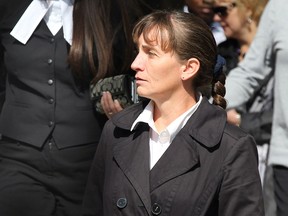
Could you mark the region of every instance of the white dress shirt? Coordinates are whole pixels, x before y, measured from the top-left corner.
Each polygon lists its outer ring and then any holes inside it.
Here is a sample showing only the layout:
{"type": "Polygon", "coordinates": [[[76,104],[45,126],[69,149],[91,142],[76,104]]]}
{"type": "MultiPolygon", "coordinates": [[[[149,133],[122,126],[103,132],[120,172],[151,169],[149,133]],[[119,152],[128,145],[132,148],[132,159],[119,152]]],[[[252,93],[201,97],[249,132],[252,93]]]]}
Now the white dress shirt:
{"type": "Polygon", "coordinates": [[[13,29],[10,34],[16,39],[25,45],[41,21],[43,19],[44,19],[49,29],[53,35],[56,35],[63,25],[63,31],[65,40],[71,45],[72,43],[73,19],[72,20],[73,8],[74,0],[50,0],[46,1],[40,0],[33,0],[21,17],[13,29]]]}
{"type": "Polygon", "coordinates": [[[199,99],[197,103],[167,126],[167,128],[162,131],[158,132],[155,125],[153,118],[154,106],[154,102],[150,101],[143,111],[134,122],[131,128],[131,132],[135,128],[138,123],[141,122],[147,123],[150,127],[149,137],[150,136],[149,142],[150,150],[150,169],[152,169],[157,162],[161,157],[170,145],[175,137],[178,133],[185,125],[189,119],[197,109],[202,100],[202,96],[199,94],[199,99]]]}

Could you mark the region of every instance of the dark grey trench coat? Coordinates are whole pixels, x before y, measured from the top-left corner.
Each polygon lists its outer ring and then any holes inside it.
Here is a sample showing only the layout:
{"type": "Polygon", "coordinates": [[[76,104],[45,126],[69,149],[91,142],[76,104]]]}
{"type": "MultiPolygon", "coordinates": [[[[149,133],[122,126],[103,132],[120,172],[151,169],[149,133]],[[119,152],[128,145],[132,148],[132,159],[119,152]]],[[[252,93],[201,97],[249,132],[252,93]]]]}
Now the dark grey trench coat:
{"type": "Polygon", "coordinates": [[[210,215],[217,216],[264,216],[261,186],[257,165],[257,151],[253,138],[235,126],[226,123],[226,112],[222,109],[209,103],[207,99],[203,98],[198,110],[193,114],[184,127],[174,139],[169,147],[153,168],[149,170],[149,128],[147,124],[139,123],[135,130],[130,131],[131,126],[145,105],[141,103],[128,108],[114,116],[105,126],[92,166],[84,199],[82,215],[107,216],[149,216],[153,215],[170,216],[206,216],[210,215]]]}

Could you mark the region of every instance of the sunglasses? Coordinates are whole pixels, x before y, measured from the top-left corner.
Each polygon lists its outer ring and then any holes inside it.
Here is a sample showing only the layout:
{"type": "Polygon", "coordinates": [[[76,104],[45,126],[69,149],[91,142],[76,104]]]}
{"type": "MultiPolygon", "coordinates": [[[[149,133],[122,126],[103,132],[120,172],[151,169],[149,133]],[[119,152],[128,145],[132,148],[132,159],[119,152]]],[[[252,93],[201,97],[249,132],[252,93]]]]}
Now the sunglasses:
{"type": "Polygon", "coordinates": [[[222,6],[212,7],[212,9],[214,13],[215,14],[216,14],[220,17],[224,17],[228,16],[229,11],[235,7],[236,7],[236,3],[234,2],[235,3],[231,3],[231,4],[226,6],[222,6]]]}

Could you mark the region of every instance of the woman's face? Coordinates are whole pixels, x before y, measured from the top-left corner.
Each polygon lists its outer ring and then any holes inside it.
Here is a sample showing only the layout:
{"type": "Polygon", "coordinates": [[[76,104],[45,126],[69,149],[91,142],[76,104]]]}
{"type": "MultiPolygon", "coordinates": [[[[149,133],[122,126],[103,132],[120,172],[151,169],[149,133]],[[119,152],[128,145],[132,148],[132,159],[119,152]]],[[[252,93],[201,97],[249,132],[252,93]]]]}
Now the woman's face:
{"type": "Polygon", "coordinates": [[[233,38],[239,40],[244,37],[242,36],[244,35],[247,28],[247,16],[243,13],[241,13],[241,11],[237,5],[236,1],[234,0],[220,0],[215,2],[215,4],[213,8],[215,14],[214,17],[214,21],[218,21],[221,25],[227,38],[233,38]]]}
{"type": "Polygon", "coordinates": [[[182,86],[181,77],[181,68],[185,67],[184,63],[180,61],[176,54],[171,52],[164,52],[161,48],[160,43],[153,43],[153,45],[146,43],[142,34],[138,41],[138,53],[136,57],[131,66],[131,67],[136,73],[135,77],[137,86],[137,91],[139,95],[156,101],[164,101],[168,99],[177,93],[182,86]]]}

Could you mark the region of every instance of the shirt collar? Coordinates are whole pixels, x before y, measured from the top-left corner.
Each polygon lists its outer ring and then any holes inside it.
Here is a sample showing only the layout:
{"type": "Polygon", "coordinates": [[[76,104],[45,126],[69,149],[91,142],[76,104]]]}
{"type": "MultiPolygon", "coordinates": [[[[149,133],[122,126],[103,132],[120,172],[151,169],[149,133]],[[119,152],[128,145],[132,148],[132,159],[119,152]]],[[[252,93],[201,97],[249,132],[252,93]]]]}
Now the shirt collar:
{"type": "MultiPolygon", "coordinates": [[[[51,13],[52,8],[53,10],[53,5],[55,1],[49,1],[49,2],[41,0],[33,0],[23,14],[13,29],[10,33],[13,37],[25,45],[41,21],[44,17],[48,27],[51,28],[51,23],[49,23],[50,18],[44,15],[50,12],[50,15],[53,16],[53,13],[51,13]]],[[[72,38],[73,22],[72,17],[74,0],[56,0],[58,4],[59,4],[61,8],[61,12],[62,20],[61,27],[63,24],[63,31],[65,40],[71,45],[72,43],[72,38]]],[[[50,32],[55,33],[53,30],[50,32]]],[[[50,20],[53,22],[53,19],[50,20]]]]}
{"type": "MultiPolygon", "coordinates": [[[[169,124],[165,130],[169,133],[170,137],[170,142],[172,141],[177,134],[185,125],[189,119],[197,109],[199,106],[202,100],[202,96],[199,92],[199,98],[196,104],[191,107],[191,108],[181,115],[170,124],[169,124]]],[[[138,123],[142,122],[147,123],[156,133],[157,131],[154,124],[153,116],[154,106],[154,102],[152,101],[151,100],[134,122],[131,127],[131,131],[135,129],[138,123]]]]}
{"type": "Polygon", "coordinates": [[[147,123],[150,127],[154,127],[153,115],[154,109],[154,102],[152,101],[150,101],[139,116],[137,118],[132,125],[130,131],[134,130],[138,123],[142,122],[147,123]]]}

